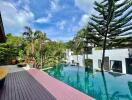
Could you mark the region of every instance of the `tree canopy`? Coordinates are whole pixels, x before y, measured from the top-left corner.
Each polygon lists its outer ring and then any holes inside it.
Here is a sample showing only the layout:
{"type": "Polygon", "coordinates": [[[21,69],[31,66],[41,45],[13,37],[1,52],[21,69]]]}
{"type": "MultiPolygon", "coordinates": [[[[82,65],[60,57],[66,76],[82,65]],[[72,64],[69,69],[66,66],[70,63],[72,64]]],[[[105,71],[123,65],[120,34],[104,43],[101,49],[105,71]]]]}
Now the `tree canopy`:
{"type": "Polygon", "coordinates": [[[92,19],[88,22],[88,26],[85,28],[81,30],[81,31],[85,33],[87,39],[88,37],[89,39],[88,41],[99,47],[102,47],[103,49],[102,61],[101,68],[103,71],[103,66],[105,54],[105,49],[107,48],[120,47],[116,45],[122,44],[123,41],[128,42],[126,41],[131,39],[129,38],[124,39],[126,38],[121,39],[122,36],[128,36],[130,37],[132,33],[132,1],[130,0],[125,0],[121,2],[118,0],[102,0],[104,1],[100,2],[95,1],[95,6],[94,8],[96,12],[96,14],[93,14],[90,19],[92,19]]]}

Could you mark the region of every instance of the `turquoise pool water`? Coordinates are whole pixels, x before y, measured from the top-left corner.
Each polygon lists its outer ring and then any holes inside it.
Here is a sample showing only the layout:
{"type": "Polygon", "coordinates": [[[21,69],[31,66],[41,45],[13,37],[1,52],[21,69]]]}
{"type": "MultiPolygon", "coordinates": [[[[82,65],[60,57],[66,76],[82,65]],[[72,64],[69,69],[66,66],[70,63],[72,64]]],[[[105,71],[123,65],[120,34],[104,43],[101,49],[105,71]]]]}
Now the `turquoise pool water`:
{"type": "Polygon", "coordinates": [[[109,72],[104,72],[104,76],[101,72],[96,72],[88,71],[90,70],[85,71],[85,68],[74,66],[69,66],[65,67],[62,65],[61,65],[46,71],[49,75],[65,83],[82,92],[90,96],[95,98],[97,100],[132,100],[132,75],[127,75],[115,73],[109,72]]]}

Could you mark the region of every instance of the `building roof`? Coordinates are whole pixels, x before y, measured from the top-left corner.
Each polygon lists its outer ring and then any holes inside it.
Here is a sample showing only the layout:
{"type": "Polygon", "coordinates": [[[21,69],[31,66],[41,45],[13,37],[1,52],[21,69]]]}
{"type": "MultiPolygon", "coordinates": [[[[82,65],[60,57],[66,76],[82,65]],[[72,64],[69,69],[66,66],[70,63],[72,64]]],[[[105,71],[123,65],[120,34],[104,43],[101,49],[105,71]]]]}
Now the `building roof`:
{"type": "Polygon", "coordinates": [[[4,29],[3,24],[1,13],[0,14],[0,43],[2,43],[6,41],[4,29]]]}

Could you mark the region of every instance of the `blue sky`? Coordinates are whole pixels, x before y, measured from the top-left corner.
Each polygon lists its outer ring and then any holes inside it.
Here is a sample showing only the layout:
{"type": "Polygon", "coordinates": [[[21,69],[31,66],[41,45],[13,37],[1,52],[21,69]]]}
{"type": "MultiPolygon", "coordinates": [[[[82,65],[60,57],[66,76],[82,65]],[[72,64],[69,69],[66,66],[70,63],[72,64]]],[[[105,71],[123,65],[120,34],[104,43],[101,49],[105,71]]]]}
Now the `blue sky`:
{"type": "MultiPolygon", "coordinates": [[[[67,41],[73,38],[79,29],[86,25],[88,21],[91,14],[92,13],[94,13],[93,7],[93,3],[95,0],[0,0],[0,10],[2,14],[5,31],[7,33],[11,33],[19,36],[24,30],[24,26],[28,26],[32,27],[33,30],[40,30],[48,34],[46,35],[51,39],[59,41],[67,41]]],[[[101,0],[96,0],[98,1],[100,1],[101,0]]]]}

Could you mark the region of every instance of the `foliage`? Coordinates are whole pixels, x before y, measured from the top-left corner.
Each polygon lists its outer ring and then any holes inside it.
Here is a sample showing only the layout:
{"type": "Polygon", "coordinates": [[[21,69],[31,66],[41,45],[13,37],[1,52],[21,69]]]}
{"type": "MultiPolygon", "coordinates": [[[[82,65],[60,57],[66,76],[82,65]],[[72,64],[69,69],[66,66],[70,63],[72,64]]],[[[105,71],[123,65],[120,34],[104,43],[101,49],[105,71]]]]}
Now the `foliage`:
{"type": "Polygon", "coordinates": [[[65,43],[61,42],[57,42],[49,40],[46,36],[46,34],[40,31],[35,31],[37,32],[33,33],[31,28],[27,31],[32,33],[30,33],[30,34],[25,32],[24,35],[24,37],[20,38],[22,37],[13,36],[10,34],[8,34],[6,35],[7,39],[6,43],[0,44],[0,63],[7,64],[9,64],[13,59],[17,59],[21,61],[24,59],[30,58],[30,54],[33,52],[30,50],[34,49],[34,50],[33,54],[37,64],[37,68],[47,67],[52,66],[59,64],[64,56],[64,52],[66,48],[65,43]],[[34,34],[35,35],[31,37],[31,34],[34,34]],[[32,47],[31,45],[33,45],[33,49],[32,47]]]}
{"type": "Polygon", "coordinates": [[[78,55],[78,54],[82,54],[83,52],[84,43],[82,42],[84,41],[83,34],[80,33],[82,32],[78,32],[76,38],[75,36],[73,40],[74,44],[73,42],[74,53],[78,55]]]}
{"type": "Polygon", "coordinates": [[[112,47],[113,42],[114,40],[121,36],[129,35],[131,34],[132,22],[131,24],[132,14],[131,16],[132,10],[131,8],[132,2],[131,0],[126,0],[120,3],[119,0],[105,0],[101,2],[95,2],[95,10],[96,10],[98,15],[92,15],[91,20],[91,22],[89,22],[90,28],[92,28],[92,30],[90,30],[98,40],[98,43],[103,49],[102,61],[101,68],[103,70],[104,59],[105,55],[105,49],[111,47],[112,47]]]}
{"type": "Polygon", "coordinates": [[[65,45],[67,49],[71,49],[73,51],[74,50],[73,45],[74,44],[73,40],[71,40],[67,42],[66,41],[65,45]]]}
{"type": "Polygon", "coordinates": [[[93,64],[92,60],[90,59],[85,59],[85,66],[89,68],[92,68],[93,64]]]}
{"type": "Polygon", "coordinates": [[[0,64],[8,63],[12,62],[10,61],[17,58],[19,54],[19,50],[21,50],[19,48],[21,45],[20,46],[21,42],[21,38],[14,36],[10,35],[12,34],[7,34],[6,36],[7,40],[6,43],[0,44],[0,64]]]}
{"type": "Polygon", "coordinates": [[[37,31],[37,40],[35,42],[35,58],[37,63],[37,67],[42,68],[43,66],[44,57],[44,53],[43,53],[45,48],[44,45],[45,47],[46,41],[50,41],[49,40],[46,36],[46,33],[40,32],[42,31],[37,31]]]}
{"type": "Polygon", "coordinates": [[[83,44],[84,39],[84,35],[81,30],[80,30],[73,39],[74,40],[71,40],[66,43],[64,44],[66,44],[66,48],[71,50],[75,53],[73,54],[79,55],[77,54],[82,54],[83,52],[84,42],[83,44]]]}
{"type": "Polygon", "coordinates": [[[47,66],[51,66],[59,64],[64,56],[64,54],[65,48],[66,48],[64,43],[60,42],[57,42],[51,41],[45,44],[45,48],[44,52],[45,56],[44,65],[47,66]]]}
{"type": "Polygon", "coordinates": [[[40,39],[40,31],[37,31],[33,32],[33,31],[30,27],[26,26],[25,29],[26,30],[23,34],[23,39],[29,44],[31,48],[29,49],[32,51],[28,52],[31,54],[29,54],[32,58],[33,59],[35,55],[35,39],[36,41],[39,37],[40,39]]]}
{"type": "Polygon", "coordinates": [[[106,48],[108,48],[112,47],[113,39],[114,41],[117,37],[122,36],[123,36],[131,34],[132,23],[130,22],[132,18],[131,12],[132,14],[132,9],[130,8],[132,4],[132,2],[130,0],[126,0],[123,2],[119,3],[119,1],[117,0],[104,0],[104,1],[100,3],[96,2],[95,3],[95,9],[98,13],[98,15],[92,15],[91,20],[93,21],[89,23],[90,25],[93,29],[92,31],[96,36],[99,40],[98,41],[103,48],[105,39],[106,37],[106,48]]]}

